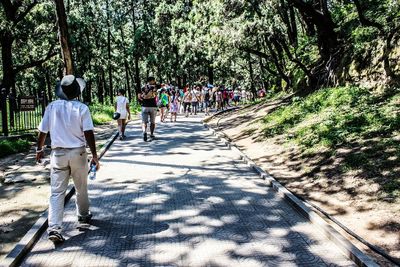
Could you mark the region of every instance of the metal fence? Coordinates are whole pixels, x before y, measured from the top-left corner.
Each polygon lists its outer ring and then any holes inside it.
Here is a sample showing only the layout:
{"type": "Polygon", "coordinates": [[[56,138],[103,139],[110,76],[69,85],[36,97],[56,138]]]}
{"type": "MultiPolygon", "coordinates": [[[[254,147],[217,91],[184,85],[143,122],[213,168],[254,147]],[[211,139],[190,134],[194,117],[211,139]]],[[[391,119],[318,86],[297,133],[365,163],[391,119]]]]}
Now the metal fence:
{"type": "Polygon", "coordinates": [[[47,104],[46,94],[43,91],[38,98],[38,96],[18,96],[16,97],[6,93],[6,89],[2,89],[0,95],[0,110],[1,114],[0,127],[0,136],[6,136],[24,133],[31,131],[37,128],[44,113],[45,108],[47,104]]]}

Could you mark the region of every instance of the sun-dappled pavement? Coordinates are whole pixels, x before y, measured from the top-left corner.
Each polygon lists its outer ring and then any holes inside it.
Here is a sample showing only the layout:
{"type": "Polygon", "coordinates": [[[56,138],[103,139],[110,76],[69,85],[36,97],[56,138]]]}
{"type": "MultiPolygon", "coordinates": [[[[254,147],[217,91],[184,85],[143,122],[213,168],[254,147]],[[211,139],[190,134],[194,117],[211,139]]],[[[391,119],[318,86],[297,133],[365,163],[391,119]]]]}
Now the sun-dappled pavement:
{"type": "Polygon", "coordinates": [[[162,124],[156,130],[157,140],[145,143],[142,139],[138,123],[127,126],[127,140],[115,142],[102,160],[102,166],[95,181],[90,183],[91,210],[95,217],[90,228],[78,228],[73,201],[67,204],[64,220],[66,243],[56,247],[47,239],[47,233],[42,236],[21,266],[297,266],[352,266],[353,262],[346,258],[335,245],[283,200],[240,160],[240,156],[228,148],[201,125],[201,118],[186,119],[179,122],[162,124]]]}

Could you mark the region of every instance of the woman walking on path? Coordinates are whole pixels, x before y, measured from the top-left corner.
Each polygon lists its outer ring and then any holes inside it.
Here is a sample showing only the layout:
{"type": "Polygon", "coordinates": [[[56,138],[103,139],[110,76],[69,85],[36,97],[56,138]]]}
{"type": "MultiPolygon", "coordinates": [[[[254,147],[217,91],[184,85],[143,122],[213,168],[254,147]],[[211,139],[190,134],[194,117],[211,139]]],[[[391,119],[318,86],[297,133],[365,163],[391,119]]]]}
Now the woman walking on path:
{"type": "Polygon", "coordinates": [[[166,110],[167,110],[169,103],[169,97],[165,89],[162,89],[160,93],[159,101],[159,105],[161,113],[161,122],[165,122],[165,120],[167,112],[166,110]]]}
{"type": "Polygon", "coordinates": [[[223,105],[222,94],[222,93],[220,89],[218,89],[215,94],[216,94],[217,112],[218,111],[223,109],[222,103],[223,105]]]}
{"type": "Polygon", "coordinates": [[[116,99],[115,108],[115,112],[118,112],[120,115],[119,119],[117,120],[118,126],[119,135],[119,139],[122,140],[125,138],[125,131],[127,120],[127,119],[130,120],[131,118],[129,103],[128,99],[125,96],[125,90],[121,88],[118,92],[118,95],[116,99]]]}
{"type": "Polygon", "coordinates": [[[199,93],[197,89],[195,87],[192,91],[192,114],[194,111],[194,115],[197,115],[199,101],[200,101],[199,93]]]}
{"type": "Polygon", "coordinates": [[[189,116],[191,101],[192,103],[192,93],[190,89],[188,89],[185,93],[182,100],[184,108],[185,117],[187,117],[189,116]]]}
{"type": "Polygon", "coordinates": [[[177,114],[179,110],[179,105],[180,95],[179,91],[172,91],[171,101],[170,105],[171,121],[172,122],[176,122],[177,116],[177,114]]]}
{"type": "Polygon", "coordinates": [[[210,93],[211,89],[205,88],[204,91],[204,103],[205,115],[208,116],[209,114],[210,107],[211,103],[211,98],[210,93]]]}

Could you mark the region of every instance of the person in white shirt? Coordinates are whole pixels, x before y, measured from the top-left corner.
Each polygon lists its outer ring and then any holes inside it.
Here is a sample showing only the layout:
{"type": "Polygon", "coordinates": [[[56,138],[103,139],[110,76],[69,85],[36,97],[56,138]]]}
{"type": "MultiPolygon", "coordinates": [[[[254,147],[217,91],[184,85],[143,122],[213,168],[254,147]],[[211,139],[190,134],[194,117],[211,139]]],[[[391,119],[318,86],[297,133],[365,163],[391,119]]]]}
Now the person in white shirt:
{"type": "Polygon", "coordinates": [[[119,119],[117,120],[119,133],[119,139],[122,140],[126,137],[125,135],[126,121],[131,119],[130,107],[129,106],[129,101],[125,96],[125,90],[121,88],[118,92],[118,96],[116,97],[115,110],[115,111],[119,113],[120,115],[119,119]]]}
{"type": "Polygon", "coordinates": [[[92,216],[89,210],[89,202],[87,186],[87,177],[89,168],[87,159],[86,144],[88,144],[92,154],[91,164],[96,165],[96,170],[100,167],[95,145],[94,128],[88,106],[75,99],[80,95],[86,84],[83,79],[76,78],[72,75],[67,75],[56,85],[56,94],[60,99],[52,102],[48,105],[38,128],[39,134],[36,152],[36,159],[39,163],[44,156],[43,147],[47,133],[51,132],[51,147],[52,149],[50,157],[51,169],[51,192],[49,204],[48,227],[48,231],[49,239],[55,243],[59,243],[65,240],[61,234],[64,208],[64,200],[70,176],[72,177],[76,191],[76,202],[78,222],[83,223],[89,223],[92,216]]]}
{"type": "Polygon", "coordinates": [[[242,103],[245,104],[247,100],[247,95],[248,97],[246,90],[244,89],[242,89],[241,94],[242,103]]]}
{"type": "Polygon", "coordinates": [[[191,105],[192,103],[192,113],[190,114],[194,113],[194,115],[197,115],[199,105],[200,97],[200,92],[198,91],[198,87],[194,87],[192,91],[192,100],[191,105]]]}

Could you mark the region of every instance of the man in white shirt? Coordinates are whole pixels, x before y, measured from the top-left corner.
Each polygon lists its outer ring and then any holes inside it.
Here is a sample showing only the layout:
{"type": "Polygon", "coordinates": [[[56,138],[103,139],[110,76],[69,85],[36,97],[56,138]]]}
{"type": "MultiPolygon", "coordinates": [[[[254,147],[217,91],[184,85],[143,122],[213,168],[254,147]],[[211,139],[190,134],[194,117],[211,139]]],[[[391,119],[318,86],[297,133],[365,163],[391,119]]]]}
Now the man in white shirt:
{"type": "Polygon", "coordinates": [[[72,176],[76,191],[76,203],[78,219],[79,223],[89,223],[92,216],[89,210],[89,202],[87,184],[88,167],[86,148],[86,142],[91,149],[92,157],[91,164],[95,164],[97,169],[99,169],[99,163],[97,154],[93,129],[94,129],[89,109],[88,107],[75,99],[80,95],[86,84],[83,79],[76,78],[72,75],[67,75],[56,85],[56,94],[60,99],[52,102],[47,107],[45,113],[39,126],[39,133],[36,156],[36,160],[39,161],[44,157],[43,146],[47,133],[51,132],[51,145],[52,149],[50,157],[51,167],[51,193],[49,205],[48,229],[49,239],[55,243],[59,243],[65,240],[61,234],[64,208],[64,200],[70,176],[72,176]]]}

